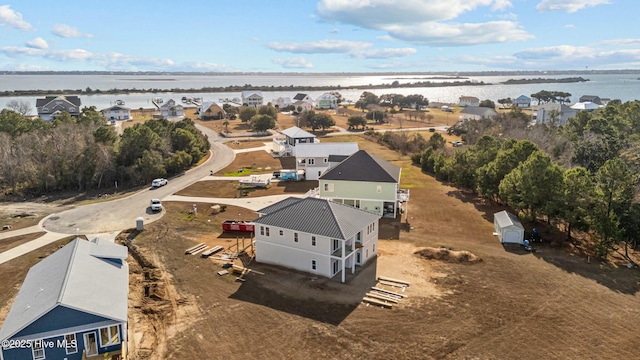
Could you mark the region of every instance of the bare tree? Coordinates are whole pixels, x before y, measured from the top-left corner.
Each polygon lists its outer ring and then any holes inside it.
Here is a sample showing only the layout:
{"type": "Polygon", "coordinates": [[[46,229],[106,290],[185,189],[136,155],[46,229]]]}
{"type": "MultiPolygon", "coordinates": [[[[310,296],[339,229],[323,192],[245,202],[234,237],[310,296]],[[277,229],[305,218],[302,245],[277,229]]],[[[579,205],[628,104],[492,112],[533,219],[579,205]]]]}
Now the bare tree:
{"type": "Polygon", "coordinates": [[[31,115],[30,114],[33,108],[32,107],[30,103],[25,101],[12,100],[7,103],[5,107],[8,109],[16,112],[23,116],[31,115]]]}

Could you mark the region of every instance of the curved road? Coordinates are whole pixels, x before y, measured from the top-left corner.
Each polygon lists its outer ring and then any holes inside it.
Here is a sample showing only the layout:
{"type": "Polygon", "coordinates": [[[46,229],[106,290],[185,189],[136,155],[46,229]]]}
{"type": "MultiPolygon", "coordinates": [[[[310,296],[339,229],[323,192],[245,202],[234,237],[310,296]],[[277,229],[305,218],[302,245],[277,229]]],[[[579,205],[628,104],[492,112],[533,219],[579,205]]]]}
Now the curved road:
{"type": "Polygon", "coordinates": [[[225,167],[233,161],[235,157],[233,150],[222,143],[229,140],[221,137],[214,131],[197,124],[198,129],[208,136],[211,146],[212,156],[202,165],[187,172],[183,175],[172,178],[166,186],[156,189],[145,190],[121,199],[77,207],[63,212],[50,215],[41,222],[42,227],[45,231],[66,234],[86,234],[105,233],[135,227],[137,217],[143,217],[146,224],[161,217],[162,213],[155,214],[148,209],[151,198],[158,198],[162,199],[188,186],[209,175],[211,170],[215,172],[225,167]]]}

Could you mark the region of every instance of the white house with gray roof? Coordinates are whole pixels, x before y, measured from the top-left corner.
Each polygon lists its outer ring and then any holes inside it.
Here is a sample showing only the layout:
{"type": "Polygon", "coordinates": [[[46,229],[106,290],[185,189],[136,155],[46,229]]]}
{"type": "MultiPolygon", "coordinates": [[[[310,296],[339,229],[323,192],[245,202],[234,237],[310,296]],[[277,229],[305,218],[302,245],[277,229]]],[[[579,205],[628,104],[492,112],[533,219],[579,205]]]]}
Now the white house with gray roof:
{"type": "Polygon", "coordinates": [[[29,342],[31,347],[0,346],[0,359],[6,360],[33,359],[104,359],[109,353],[109,359],[127,351],[127,321],[129,278],[126,247],[98,239],[90,241],[77,238],[68,244],[32,267],[29,271],[11,308],[0,330],[0,343],[5,344],[29,342]]]}
{"type": "Polygon", "coordinates": [[[315,135],[295,126],[283,130],[279,132],[285,137],[278,136],[273,138],[272,148],[274,153],[279,156],[296,156],[296,147],[300,144],[319,143],[319,141],[315,135]]]}
{"type": "Polygon", "coordinates": [[[241,92],[242,103],[244,106],[255,107],[259,107],[263,105],[264,98],[261,91],[257,90],[246,90],[241,92]]]}
{"type": "Polygon", "coordinates": [[[341,143],[302,143],[297,145],[295,150],[296,164],[296,170],[305,170],[305,180],[318,180],[323,173],[331,167],[336,165],[336,162],[331,162],[334,156],[345,158],[359,150],[357,142],[343,142],[341,143]]]}
{"type": "Polygon", "coordinates": [[[378,215],[349,206],[322,199],[308,197],[306,198],[290,198],[256,211],[263,216],[253,221],[256,227],[255,240],[256,261],[263,263],[281,266],[329,278],[341,274],[341,281],[345,282],[347,270],[355,274],[355,267],[364,265],[376,256],[378,248],[378,215]]]}

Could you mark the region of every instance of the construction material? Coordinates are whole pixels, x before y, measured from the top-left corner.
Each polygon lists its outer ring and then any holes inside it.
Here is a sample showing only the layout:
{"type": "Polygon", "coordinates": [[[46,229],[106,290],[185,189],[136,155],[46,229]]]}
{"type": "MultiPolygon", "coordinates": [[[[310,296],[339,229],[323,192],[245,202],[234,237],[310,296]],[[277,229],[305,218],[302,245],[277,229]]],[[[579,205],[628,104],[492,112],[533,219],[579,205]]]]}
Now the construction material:
{"type": "Polygon", "coordinates": [[[402,294],[388,290],[376,287],[373,287],[370,289],[385,293],[386,294],[391,295],[396,297],[405,298],[408,296],[404,294],[402,294]]]}
{"type": "Polygon", "coordinates": [[[215,246],[211,248],[203,252],[202,251],[201,257],[206,258],[223,250],[224,250],[224,247],[222,246],[215,246]]]}
{"type": "Polygon", "coordinates": [[[406,285],[396,283],[383,280],[378,280],[378,283],[384,285],[396,287],[401,288],[403,292],[406,287],[406,285]]]}
{"type": "Polygon", "coordinates": [[[264,275],[264,273],[254,270],[237,265],[233,265],[232,268],[233,271],[237,273],[241,273],[241,275],[243,275],[250,272],[255,273],[260,275],[264,275]]]}
{"type": "Polygon", "coordinates": [[[379,293],[374,292],[370,292],[366,294],[365,293],[365,297],[374,298],[379,300],[384,301],[390,302],[395,304],[399,303],[399,299],[395,299],[387,296],[385,296],[379,293]]]}
{"type": "Polygon", "coordinates": [[[218,271],[217,274],[221,276],[225,275],[229,273],[227,270],[220,270],[222,271],[218,271]]]}
{"type": "Polygon", "coordinates": [[[201,243],[197,245],[187,249],[186,251],[185,249],[185,254],[194,255],[195,255],[203,251],[209,247],[203,243],[201,243]]]}
{"type": "Polygon", "coordinates": [[[400,284],[404,286],[409,287],[410,286],[410,282],[406,281],[383,276],[378,276],[378,280],[381,281],[391,282],[393,283],[400,284]]]}
{"type": "Polygon", "coordinates": [[[381,306],[385,308],[392,308],[393,304],[385,302],[369,297],[365,297],[364,296],[363,301],[370,304],[375,305],[381,306]]]}

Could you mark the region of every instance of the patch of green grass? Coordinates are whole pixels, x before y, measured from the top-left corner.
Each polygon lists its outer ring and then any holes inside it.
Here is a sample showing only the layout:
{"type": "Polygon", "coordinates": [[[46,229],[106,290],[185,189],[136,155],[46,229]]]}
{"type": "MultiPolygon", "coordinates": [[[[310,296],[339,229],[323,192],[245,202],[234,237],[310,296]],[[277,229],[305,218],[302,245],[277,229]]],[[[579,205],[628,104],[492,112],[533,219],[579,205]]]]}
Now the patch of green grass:
{"type": "Polygon", "coordinates": [[[236,170],[237,171],[225,172],[222,174],[225,176],[233,176],[231,177],[238,176],[236,177],[242,176],[246,176],[250,175],[264,172],[264,168],[258,168],[254,169],[254,168],[243,167],[241,172],[240,169],[236,170]]]}

